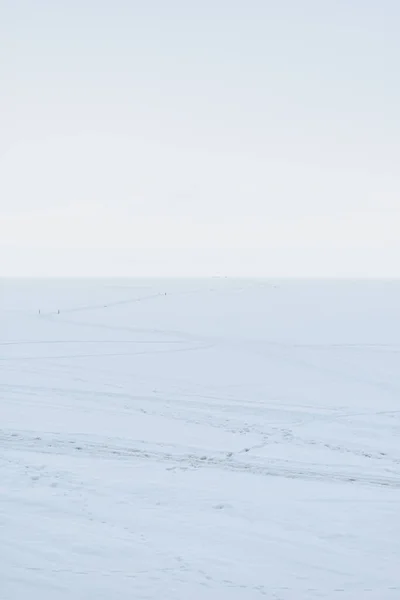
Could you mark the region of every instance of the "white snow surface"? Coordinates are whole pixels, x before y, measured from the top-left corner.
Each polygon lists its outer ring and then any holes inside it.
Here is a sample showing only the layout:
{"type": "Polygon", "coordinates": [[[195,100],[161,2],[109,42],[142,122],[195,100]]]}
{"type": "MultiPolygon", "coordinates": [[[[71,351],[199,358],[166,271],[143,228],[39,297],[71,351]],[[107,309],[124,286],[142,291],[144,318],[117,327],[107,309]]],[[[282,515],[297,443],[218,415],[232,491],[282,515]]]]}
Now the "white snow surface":
{"type": "Polygon", "coordinates": [[[230,280],[219,277],[211,280],[4,280],[0,281],[0,600],[116,599],[187,600],[310,600],[379,600],[400,599],[400,283],[395,281],[339,282],[230,280]]]}

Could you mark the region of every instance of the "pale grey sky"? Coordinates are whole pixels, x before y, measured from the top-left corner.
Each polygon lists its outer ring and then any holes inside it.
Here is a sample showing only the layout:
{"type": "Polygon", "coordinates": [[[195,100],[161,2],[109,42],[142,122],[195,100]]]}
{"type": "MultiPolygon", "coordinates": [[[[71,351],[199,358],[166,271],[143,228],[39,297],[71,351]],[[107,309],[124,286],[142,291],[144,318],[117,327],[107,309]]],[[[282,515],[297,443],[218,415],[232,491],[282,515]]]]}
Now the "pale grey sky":
{"type": "Polygon", "coordinates": [[[164,275],[355,276],[400,276],[400,117],[400,2],[394,0],[148,0],[0,0],[0,275],[164,275]]]}

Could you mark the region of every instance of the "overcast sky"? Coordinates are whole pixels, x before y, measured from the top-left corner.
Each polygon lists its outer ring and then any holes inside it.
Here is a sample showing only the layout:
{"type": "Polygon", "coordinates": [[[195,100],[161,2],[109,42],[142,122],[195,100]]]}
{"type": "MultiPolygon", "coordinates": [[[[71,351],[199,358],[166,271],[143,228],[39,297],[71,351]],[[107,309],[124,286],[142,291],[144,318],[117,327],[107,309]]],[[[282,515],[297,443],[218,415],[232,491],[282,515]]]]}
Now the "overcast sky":
{"type": "Polygon", "coordinates": [[[34,0],[0,0],[0,275],[152,275],[345,276],[400,276],[400,2],[396,0],[34,0]]]}

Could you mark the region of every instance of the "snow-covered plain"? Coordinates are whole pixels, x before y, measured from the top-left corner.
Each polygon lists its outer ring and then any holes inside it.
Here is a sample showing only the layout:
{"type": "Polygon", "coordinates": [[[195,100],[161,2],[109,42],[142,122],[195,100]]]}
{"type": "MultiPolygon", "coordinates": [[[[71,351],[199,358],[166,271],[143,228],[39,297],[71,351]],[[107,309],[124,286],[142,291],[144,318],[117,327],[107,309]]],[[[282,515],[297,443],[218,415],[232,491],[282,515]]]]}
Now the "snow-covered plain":
{"type": "Polygon", "coordinates": [[[400,596],[400,282],[280,282],[215,279],[206,281],[139,280],[0,281],[0,600],[116,599],[187,600],[307,600],[317,598],[333,600],[399,600],[400,596]]]}

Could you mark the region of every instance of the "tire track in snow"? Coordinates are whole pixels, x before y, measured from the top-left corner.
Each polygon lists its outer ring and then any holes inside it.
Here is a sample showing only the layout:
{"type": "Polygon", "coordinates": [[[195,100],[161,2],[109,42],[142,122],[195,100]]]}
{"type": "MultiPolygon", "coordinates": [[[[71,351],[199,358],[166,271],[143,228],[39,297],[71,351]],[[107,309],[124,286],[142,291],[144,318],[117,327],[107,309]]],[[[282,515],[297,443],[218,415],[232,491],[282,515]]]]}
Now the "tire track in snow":
{"type": "Polygon", "coordinates": [[[73,458],[85,457],[90,459],[147,460],[164,465],[169,470],[211,468],[244,474],[315,481],[336,482],[400,489],[400,470],[392,471],[386,470],[384,475],[363,471],[354,471],[350,468],[339,470],[337,465],[320,469],[321,465],[308,463],[296,463],[281,459],[265,459],[254,461],[248,451],[242,455],[246,456],[246,460],[238,460],[239,452],[212,452],[180,446],[168,446],[164,444],[150,444],[144,440],[125,440],[108,438],[97,441],[81,435],[68,438],[63,435],[45,433],[37,434],[0,430],[0,441],[5,451],[22,452],[26,451],[47,454],[67,455],[73,458]]]}

